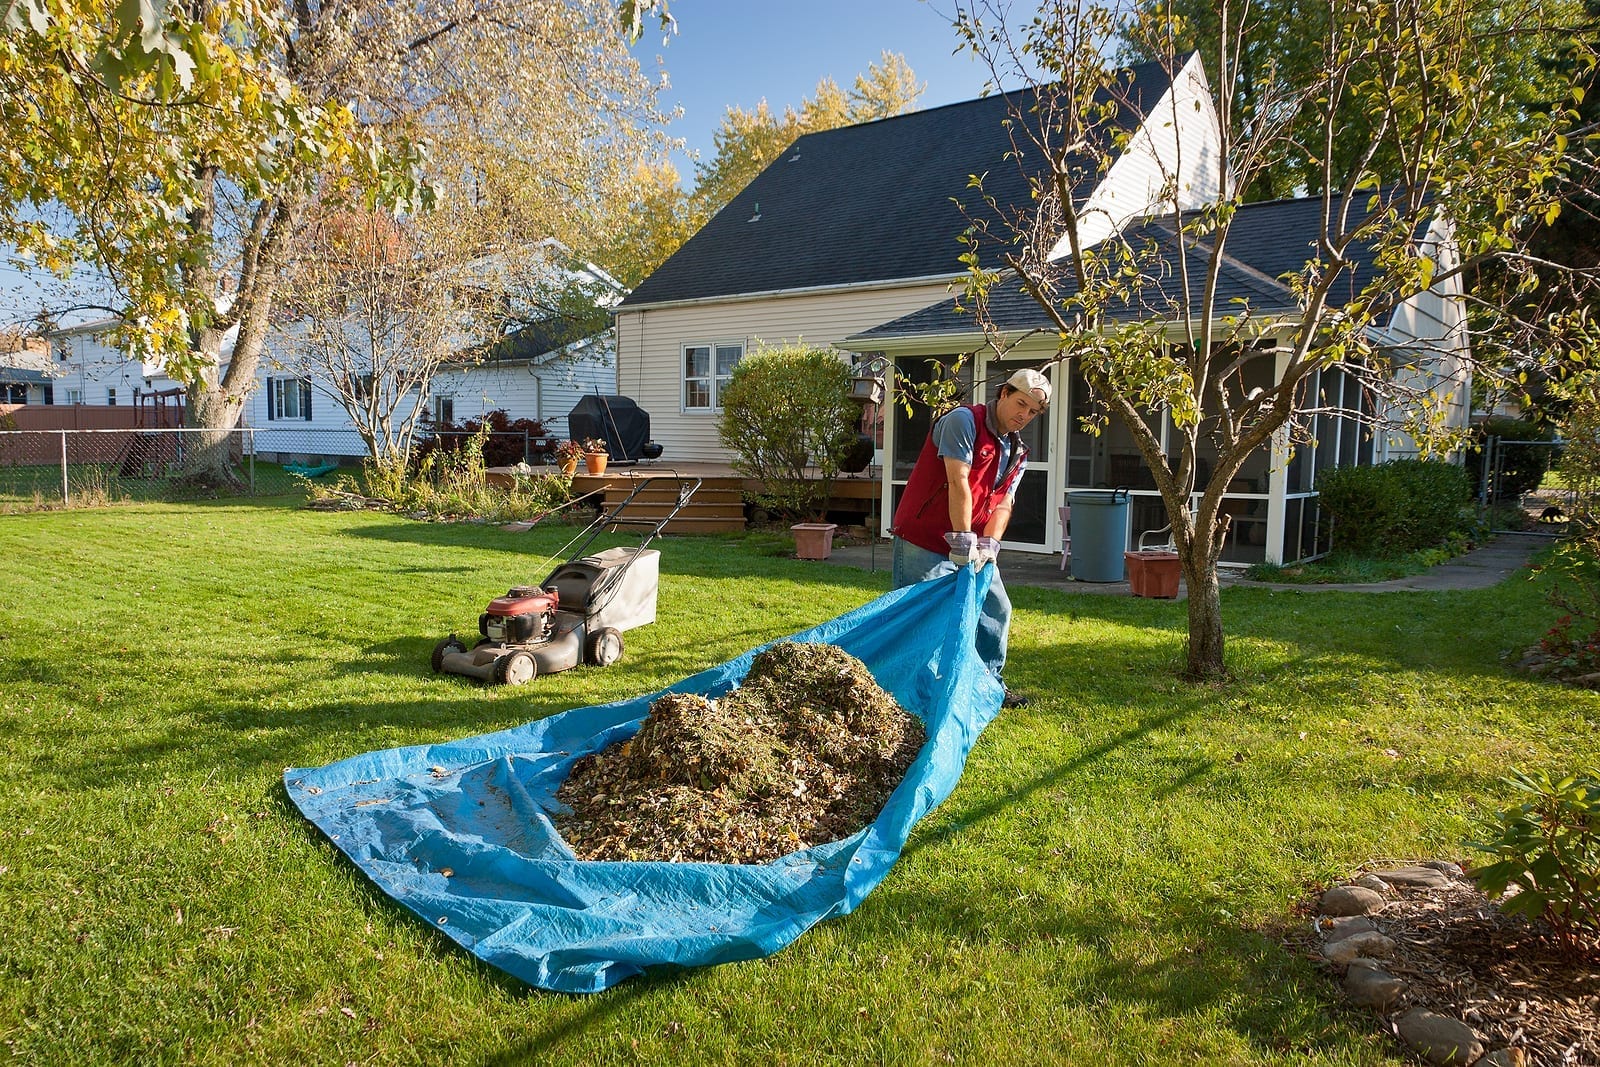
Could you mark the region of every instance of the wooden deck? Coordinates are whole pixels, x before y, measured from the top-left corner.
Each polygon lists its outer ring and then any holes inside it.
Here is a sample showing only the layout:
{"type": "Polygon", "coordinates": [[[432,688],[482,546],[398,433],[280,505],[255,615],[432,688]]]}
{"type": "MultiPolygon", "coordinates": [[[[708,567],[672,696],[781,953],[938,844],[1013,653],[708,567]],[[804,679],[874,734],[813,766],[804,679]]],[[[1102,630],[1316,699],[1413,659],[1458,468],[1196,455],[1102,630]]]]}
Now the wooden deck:
{"type": "MultiPolygon", "coordinates": [[[[605,507],[615,506],[646,479],[660,479],[644,489],[628,510],[642,520],[664,517],[677,498],[680,479],[700,478],[701,486],[663,532],[674,534],[700,534],[737,531],[746,528],[745,495],[760,489],[761,481],[744,477],[729,465],[706,462],[679,463],[643,462],[611,466],[601,475],[586,474],[581,468],[572,483],[576,494],[599,492],[605,507]]],[[[870,468],[868,473],[840,476],[834,480],[827,510],[857,514],[863,522],[876,508],[881,489],[877,468],[870,468]]]]}

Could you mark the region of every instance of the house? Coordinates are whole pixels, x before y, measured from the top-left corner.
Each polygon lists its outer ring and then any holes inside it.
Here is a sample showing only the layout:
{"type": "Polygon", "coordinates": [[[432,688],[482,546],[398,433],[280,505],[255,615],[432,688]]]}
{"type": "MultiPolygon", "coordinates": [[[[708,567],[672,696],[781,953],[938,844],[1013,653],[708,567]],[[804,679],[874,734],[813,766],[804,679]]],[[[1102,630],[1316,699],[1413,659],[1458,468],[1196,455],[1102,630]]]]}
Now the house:
{"type": "MultiPolygon", "coordinates": [[[[683,460],[726,460],[716,432],[719,390],[742,355],[761,342],[833,345],[855,362],[888,357],[907,380],[922,382],[960,353],[979,353],[963,368],[967,384],[999,382],[1018,366],[1041,365],[1056,353],[1050,339],[1022,340],[1040,323],[1037,307],[1017,292],[997,291],[994,312],[1019,344],[1001,364],[986,349],[970,313],[959,312],[953,294],[965,278],[960,237],[969,222],[952,201],[976,202],[968,176],[987,175],[984,191],[1000,205],[1028,203],[1030,190],[1014,159],[1008,120],[1031,101],[1020,92],[803,136],[616,308],[618,386],[651,413],[653,437],[683,460]]],[[[1220,187],[1218,123],[1199,56],[1192,56],[1170,77],[1159,63],[1130,67],[1122,93],[1105,99],[1122,134],[1120,150],[1104,174],[1087,165],[1074,192],[1092,239],[1146,227],[1150,239],[1165,241],[1157,215],[1163,202],[1194,208],[1214,200],[1220,187]]],[[[1120,426],[1096,438],[1081,431],[1086,390],[1068,361],[1048,416],[1029,427],[1030,457],[1005,545],[1013,549],[1052,553],[1062,546],[1057,510],[1072,489],[1126,485],[1135,496],[1126,540],[1166,522],[1149,470],[1120,426]]],[[[1227,562],[1294,561],[1326,549],[1326,530],[1317,520],[1314,473],[1331,465],[1381,461],[1407,448],[1350,421],[1319,415],[1316,450],[1291,450],[1281,442],[1251,461],[1229,492],[1235,527],[1227,562]]],[[[1317,233],[1316,201],[1281,201],[1244,211],[1231,230],[1224,281],[1259,310],[1293,315],[1297,304],[1278,277],[1304,265],[1317,233]]],[[[1456,349],[1463,345],[1459,291],[1427,294],[1388,317],[1386,344],[1418,353],[1406,372],[1448,396],[1453,411],[1466,418],[1467,387],[1456,349]]],[[[881,451],[880,524],[885,526],[927,430],[928,415],[891,406],[881,451]]],[[[1315,395],[1337,400],[1360,390],[1336,370],[1318,380],[1315,395]]],[[[1153,293],[1169,315],[1182,314],[1175,293],[1153,293]]],[[[1428,235],[1447,256],[1447,233],[1428,235]]],[[[1269,378],[1276,370],[1265,362],[1251,371],[1269,378]]]]}
{"type": "MultiPolygon", "coordinates": [[[[553,309],[522,313],[524,322],[484,349],[464,344],[461,352],[443,361],[430,381],[425,398],[414,393],[393,412],[397,421],[409,417],[421,402],[426,423],[436,426],[476,421],[494,410],[505,411],[510,420],[538,420],[553,437],[566,437],[566,417],[583,395],[616,393],[613,331],[592,332],[591,316],[573,316],[553,309]]],[[[260,385],[246,405],[242,423],[254,427],[258,455],[284,462],[311,463],[348,461],[366,456],[368,450],[319,360],[307,354],[300,340],[306,324],[291,317],[277,324],[268,339],[269,357],[263,360],[260,385]]],[[[591,264],[557,267],[564,281],[591,295],[602,311],[622,296],[622,285],[591,264]]],[[[548,240],[534,247],[530,256],[541,261],[564,259],[566,250],[548,240]]],[[[501,270],[504,256],[490,257],[477,266],[484,271],[501,270]]],[[[535,442],[529,441],[529,462],[538,462],[544,453],[535,442]]],[[[358,350],[363,346],[358,323],[348,327],[358,350]]]]}
{"type": "Polygon", "coordinates": [[[27,336],[17,332],[0,331],[0,405],[46,405],[54,403],[53,386],[50,376],[50,353],[48,341],[44,337],[27,336]]]}
{"type": "MultiPolygon", "coordinates": [[[[117,344],[114,333],[119,320],[103,318],[54,328],[43,335],[44,351],[19,370],[0,372],[0,381],[12,376],[27,389],[25,398],[13,402],[54,407],[56,411],[47,418],[42,411],[33,411],[26,420],[30,428],[107,429],[182,425],[183,387],[163,373],[159,365],[132,357],[117,344]]],[[[0,356],[0,363],[11,362],[17,367],[16,356],[0,356]]]]}

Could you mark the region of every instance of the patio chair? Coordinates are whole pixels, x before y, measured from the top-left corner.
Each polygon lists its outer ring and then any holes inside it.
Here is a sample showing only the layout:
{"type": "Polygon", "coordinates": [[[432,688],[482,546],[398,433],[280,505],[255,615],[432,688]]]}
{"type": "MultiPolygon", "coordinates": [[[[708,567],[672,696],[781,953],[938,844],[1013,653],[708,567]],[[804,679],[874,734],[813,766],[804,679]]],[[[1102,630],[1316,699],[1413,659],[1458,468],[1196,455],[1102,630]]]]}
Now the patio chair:
{"type": "Polygon", "coordinates": [[[1065,571],[1069,563],[1071,554],[1070,521],[1071,506],[1063,505],[1058,508],[1062,531],[1062,553],[1060,565],[1060,570],[1065,571]]]}

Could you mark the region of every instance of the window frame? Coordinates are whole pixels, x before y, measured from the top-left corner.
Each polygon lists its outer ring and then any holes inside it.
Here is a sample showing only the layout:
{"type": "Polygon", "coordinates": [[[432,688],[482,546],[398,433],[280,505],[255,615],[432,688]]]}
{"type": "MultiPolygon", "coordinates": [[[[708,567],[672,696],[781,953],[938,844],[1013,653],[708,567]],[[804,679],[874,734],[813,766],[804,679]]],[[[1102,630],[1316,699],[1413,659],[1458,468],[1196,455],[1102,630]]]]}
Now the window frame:
{"type": "Polygon", "coordinates": [[[725,338],[706,341],[686,342],[680,345],[679,371],[680,375],[680,414],[718,414],[723,409],[720,401],[723,390],[731,378],[733,370],[747,353],[748,347],[744,338],[725,338]],[[695,349],[705,349],[707,362],[706,373],[694,375],[689,374],[689,352],[695,349]],[[719,350],[737,349],[737,354],[729,365],[726,373],[719,373],[718,364],[719,350]],[[689,392],[692,384],[697,384],[704,388],[708,403],[691,405],[689,392]]]}
{"type": "Polygon", "coordinates": [[[269,376],[266,380],[266,421],[312,421],[312,409],[311,398],[312,384],[310,378],[285,376],[279,377],[269,376]],[[289,394],[293,395],[294,413],[289,413],[285,398],[289,394]]]}

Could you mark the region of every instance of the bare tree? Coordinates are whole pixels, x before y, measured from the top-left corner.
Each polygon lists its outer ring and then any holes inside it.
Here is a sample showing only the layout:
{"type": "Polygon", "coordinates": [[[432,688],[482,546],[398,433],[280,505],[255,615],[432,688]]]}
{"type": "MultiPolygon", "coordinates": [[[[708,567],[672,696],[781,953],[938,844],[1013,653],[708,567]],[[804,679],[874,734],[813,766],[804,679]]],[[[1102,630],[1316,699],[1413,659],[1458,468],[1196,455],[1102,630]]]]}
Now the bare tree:
{"type": "Polygon", "coordinates": [[[620,287],[592,265],[569,266],[570,253],[553,239],[486,253],[494,245],[483,231],[496,220],[479,212],[442,209],[404,220],[381,211],[333,210],[318,220],[296,261],[274,336],[275,364],[309,379],[344,408],[378,470],[403,468],[425,413],[433,381],[443,367],[475,364],[496,344],[529,330],[541,350],[561,359],[566,348],[603,330],[609,305],[620,296],[620,287]]]}

